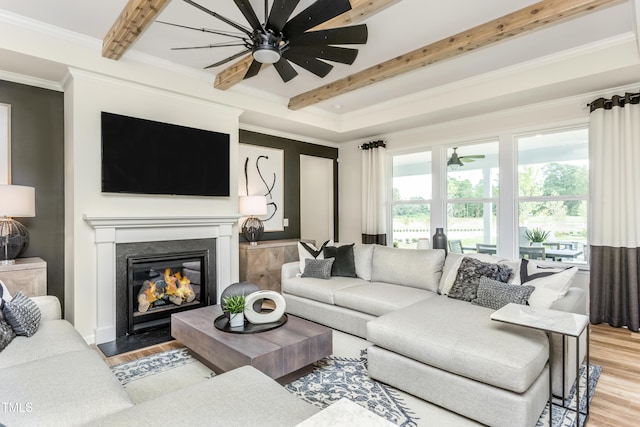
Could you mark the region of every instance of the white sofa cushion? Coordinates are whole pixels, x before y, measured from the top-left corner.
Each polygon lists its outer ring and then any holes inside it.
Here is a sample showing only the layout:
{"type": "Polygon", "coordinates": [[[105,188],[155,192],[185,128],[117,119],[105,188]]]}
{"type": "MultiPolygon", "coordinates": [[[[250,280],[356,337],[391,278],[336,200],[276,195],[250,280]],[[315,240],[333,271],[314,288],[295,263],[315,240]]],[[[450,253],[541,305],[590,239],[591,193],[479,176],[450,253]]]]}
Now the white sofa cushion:
{"type": "Polygon", "coordinates": [[[378,346],[431,366],[478,381],[519,393],[525,392],[542,372],[547,362],[549,354],[548,340],[544,332],[489,320],[493,310],[443,296],[439,296],[415,303],[401,310],[395,311],[367,323],[367,340],[378,346]]]}
{"type": "Polygon", "coordinates": [[[335,291],[352,286],[365,285],[369,283],[359,278],[350,278],[335,276],[328,279],[329,280],[307,277],[290,277],[282,280],[282,292],[289,294],[294,295],[329,304],[334,304],[334,295],[335,291]]]}
{"type": "Polygon", "coordinates": [[[335,305],[355,310],[364,313],[376,316],[380,316],[395,310],[401,309],[418,301],[433,297],[438,297],[436,293],[406,286],[399,286],[387,283],[371,282],[369,284],[345,288],[335,291],[334,296],[335,305]]]}
{"type": "Polygon", "coordinates": [[[108,367],[96,352],[88,348],[84,350],[61,354],[2,369],[2,381],[0,381],[0,401],[19,403],[23,405],[23,411],[2,411],[2,423],[11,426],[81,426],[89,422],[133,406],[133,402],[108,367]],[[24,406],[28,403],[31,407],[30,411],[24,406]]]}
{"type": "Polygon", "coordinates": [[[373,250],[372,269],[372,282],[382,282],[412,287],[437,292],[445,259],[445,251],[440,249],[432,250],[400,249],[376,245],[373,250]]]}
{"type": "Polygon", "coordinates": [[[74,327],[68,322],[64,320],[49,320],[41,323],[37,332],[32,337],[16,337],[0,354],[0,368],[14,365],[52,356],[58,354],[80,350],[85,350],[89,349],[88,345],[74,327]]]}
{"type": "Polygon", "coordinates": [[[357,276],[362,279],[370,281],[372,272],[372,263],[374,246],[377,245],[369,244],[356,244],[354,247],[354,258],[357,276]]]}

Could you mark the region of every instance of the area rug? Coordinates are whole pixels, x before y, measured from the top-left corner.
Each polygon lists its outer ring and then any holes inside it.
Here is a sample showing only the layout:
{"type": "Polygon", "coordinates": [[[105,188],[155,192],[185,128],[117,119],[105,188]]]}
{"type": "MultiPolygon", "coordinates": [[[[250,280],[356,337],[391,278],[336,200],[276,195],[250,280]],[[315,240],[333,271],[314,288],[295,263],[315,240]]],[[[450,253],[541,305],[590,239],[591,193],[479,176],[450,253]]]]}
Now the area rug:
{"type": "MultiPolygon", "coordinates": [[[[286,385],[285,388],[300,398],[320,408],[324,408],[343,398],[353,401],[399,426],[412,427],[429,424],[429,420],[421,420],[403,400],[397,390],[368,377],[366,367],[367,359],[365,349],[359,358],[329,357],[316,362],[314,370],[305,376],[286,385]]],[[[186,348],[179,348],[149,356],[112,367],[113,372],[136,403],[140,402],[211,377],[215,374],[191,356],[186,348]]],[[[562,401],[557,398],[554,402],[552,427],[571,427],[576,425],[576,414],[574,410],[562,408],[562,401]]],[[[592,397],[602,368],[596,365],[590,365],[589,378],[590,386],[589,401],[592,397]]],[[[586,406],[587,398],[585,391],[586,379],[585,364],[581,370],[580,399],[582,412],[586,406]]],[[[541,415],[537,427],[549,427],[548,405],[541,415]]],[[[575,384],[569,393],[565,406],[575,410],[575,384]]]]}

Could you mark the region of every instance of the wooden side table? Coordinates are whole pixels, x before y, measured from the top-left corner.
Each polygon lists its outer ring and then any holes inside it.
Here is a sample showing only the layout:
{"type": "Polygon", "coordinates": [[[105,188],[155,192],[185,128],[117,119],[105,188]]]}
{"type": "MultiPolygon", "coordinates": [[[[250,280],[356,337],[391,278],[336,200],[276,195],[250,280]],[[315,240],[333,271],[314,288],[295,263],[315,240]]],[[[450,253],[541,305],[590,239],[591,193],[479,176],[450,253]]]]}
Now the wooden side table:
{"type": "Polygon", "coordinates": [[[47,295],[47,265],[45,261],[40,258],[19,258],[15,260],[15,264],[5,265],[0,265],[0,280],[2,280],[13,295],[20,291],[28,297],[44,295],[47,295]]]}
{"type": "MultiPolygon", "coordinates": [[[[263,241],[255,245],[251,245],[247,242],[241,242],[239,246],[239,277],[240,281],[247,281],[256,284],[260,289],[281,292],[281,269],[283,264],[299,260],[297,246],[299,239],[285,240],[263,241]]],[[[301,240],[303,241],[313,243],[311,240],[301,240]]]]}
{"type": "MultiPolygon", "coordinates": [[[[589,378],[589,317],[584,315],[549,309],[536,308],[517,304],[510,303],[491,314],[490,318],[493,320],[540,330],[546,332],[549,340],[549,424],[552,425],[553,400],[552,383],[552,358],[553,352],[552,333],[562,334],[563,344],[563,376],[565,375],[564,356],[564,344],[568,336],[576,339],[576,394],[576,425],[580,427],[580,414],[585,416],[582,426],[586,425],[589,414],[589,395],[590,391],[589,378]],[[580,337],[586,329],[586,406],[584,413],[580,409],[580,337]]],[[[562,396],[563,404],[564,409],[570,409],[565,406],[564,396],[562,396]]]]}

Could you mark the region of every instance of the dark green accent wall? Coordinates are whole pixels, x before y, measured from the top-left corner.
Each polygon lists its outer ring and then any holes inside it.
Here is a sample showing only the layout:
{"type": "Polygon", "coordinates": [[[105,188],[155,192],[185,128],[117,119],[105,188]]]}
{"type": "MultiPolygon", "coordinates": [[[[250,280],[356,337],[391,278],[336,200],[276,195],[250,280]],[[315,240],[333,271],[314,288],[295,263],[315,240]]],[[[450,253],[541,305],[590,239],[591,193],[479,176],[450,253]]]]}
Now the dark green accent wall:
{"type": "MultiPolygon", "coordinates": [[[[266,232],[263,240],[300,239],[300,155],[306,155],[332,159],[334,163],[334,182],[326,185],[334,185],[334,239],[338,241],[338,170],[337,165],[338,149],[320,145],[243,130],[239,130],[239,143],[256,145],[284,150],[284,218],[288,218],[290,224],[281,232],[266,232]]],[[[245,239],[240,235],[241,240],[245,239]]]]}
{"type": "Polygon", "coordinates": [[[12,184],[34,186],[36,194],[36,216],[32,218],[17,218],[28,229],[30,236],[30,245],[20,257],[40,257],[48,263],[48,294],[57,296],[64,303],[64,93],[0,80],[0,102],[11,105],[11,158],[12,184]]]}

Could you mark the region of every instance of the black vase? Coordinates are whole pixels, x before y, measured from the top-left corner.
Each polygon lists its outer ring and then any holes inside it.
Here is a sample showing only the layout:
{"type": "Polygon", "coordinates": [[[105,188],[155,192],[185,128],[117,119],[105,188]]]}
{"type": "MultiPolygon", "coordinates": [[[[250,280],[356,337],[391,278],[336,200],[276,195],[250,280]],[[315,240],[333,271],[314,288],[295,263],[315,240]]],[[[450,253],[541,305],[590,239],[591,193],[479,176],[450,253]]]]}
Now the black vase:
{"type": "Polygon", "coordinates": [[[432,248],[435,249],[444,249],[445,251],[445,255],[448,251],[447,244],[447,238],[444,232],[443,233],[443,228],[436,228],[436,232],[433,236],[432,241],[432,248]]]}

